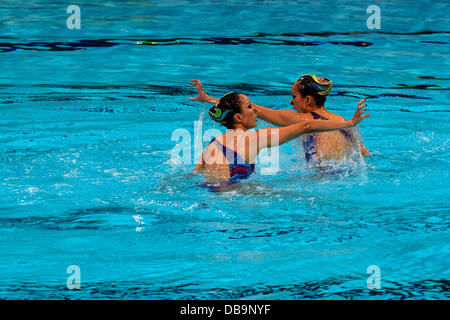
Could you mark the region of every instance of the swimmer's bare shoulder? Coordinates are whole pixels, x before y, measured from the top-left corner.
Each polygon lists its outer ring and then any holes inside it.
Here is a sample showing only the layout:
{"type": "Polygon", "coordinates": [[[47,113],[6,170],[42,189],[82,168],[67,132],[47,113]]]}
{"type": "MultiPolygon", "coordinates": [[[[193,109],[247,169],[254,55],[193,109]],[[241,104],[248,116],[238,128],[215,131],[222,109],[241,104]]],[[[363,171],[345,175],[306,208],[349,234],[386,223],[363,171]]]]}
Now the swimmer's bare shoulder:
{"type": "Polygon", "coordinates": [[[345,121],[345,118],[335,113],[330,112],[329,115],[330,115],[329,118],[331,120],[340,120],[345,121]]]}
{"type": "MultiPolygon", "coordinates": [[[[214,160],[210,157],[214,158],[219,157],[225,159],[225,157],[218,152],[217,151],[218,149],[216,144],[212,143],[207,146],[203,151],[195,167],[194,166],[193,172],[200,171],[206,169],[208,168],[206,167],[215,167],[217,163],[217,159],[214,160]],[[209,152],[207,152],[208,148],[214,148],[209,152]],[[205,161],[205,157],[208,157],[207,161],[205,161]],[[208,163],[209,165],[206,164],[208,163]]],[[[225,142],[224,143],[225,134],[221,134],[214,139],[220,142],[220,143],[224,144],[225,142]]],[[[221,163],[225,163],[227,162],[223,162],[221,163]]]]}

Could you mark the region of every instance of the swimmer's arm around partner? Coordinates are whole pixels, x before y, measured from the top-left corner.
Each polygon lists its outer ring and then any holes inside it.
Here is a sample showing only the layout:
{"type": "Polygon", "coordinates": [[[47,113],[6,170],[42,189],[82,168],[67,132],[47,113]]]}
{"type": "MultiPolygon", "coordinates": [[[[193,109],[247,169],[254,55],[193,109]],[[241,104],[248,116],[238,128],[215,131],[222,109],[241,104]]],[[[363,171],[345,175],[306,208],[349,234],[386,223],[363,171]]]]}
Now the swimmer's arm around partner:
{"type": "MultiPolygon", "coordinates": [[[[301,121],[306,120],[306,115],[301,114],[295,111],[286,109],[284,110],[275,110],[257,105],[252,102],[252,106],[257,110],[257,114],[258,118],[277,126],[286,126],[297,123],[301,121]]],[[[198,93],[197,97],[194,98],[190,97],[189,99],[193,101],[206,102],[216,104],[220,101],[218,100],[220,99],[209,96],[203,89],[202,84],[200,80],[194,79],[189,83],[195,87],[198,93]]]]}
{"type": "Polygon", "coordinates": [[[293,110],[284,109],[282,110],[276,110],[269,108],[260,106],[253,103],[252,102],[252,106],[257,110],[257,117],[261,119],[274,125],[282,127],[287,126],[306,120],[306,114],[302,114],[293,110]]]}

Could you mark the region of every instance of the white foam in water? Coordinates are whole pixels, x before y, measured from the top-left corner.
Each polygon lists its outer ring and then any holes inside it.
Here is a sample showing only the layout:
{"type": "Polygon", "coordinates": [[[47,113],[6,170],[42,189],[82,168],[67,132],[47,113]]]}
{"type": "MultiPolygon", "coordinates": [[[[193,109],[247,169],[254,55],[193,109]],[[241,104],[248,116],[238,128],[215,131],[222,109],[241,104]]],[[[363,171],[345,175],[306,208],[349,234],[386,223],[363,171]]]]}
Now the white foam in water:
{"type": "MultiPolygon", "coordinates": [[[[356,141],[349,144],[350,152],[342,155],[341,159],[331,160],[320,160],[320,167],[327,168],[324,172],[325,173],[341,172],[340,175],[345,176],[352,172],[366,168],[365,160],[361,153],[360,140],[362,143],[362,136],[358,126],[346,130],[351,130],[353,134],[357,137],[356,141]]],[[[316,167],[316,163],[307,163],[304,156],[305,151],[304,150],[302,141],[303,137],[296,140],[296,144],[292,151],[293,153],[297,154],[297,162],[294,169],[304,172],[310,171],[316,167]]]]}
{"type": "Polygon", "coordinates": [[[203,107],[202,111],[200,113],[198,121],[194,131],[195,136],[194,137],[194,157],[195,161],[200,158],[202,151],[203,153],[202,132],[204,115],[206,108],[206,103],[202,103],[203,107]]]}

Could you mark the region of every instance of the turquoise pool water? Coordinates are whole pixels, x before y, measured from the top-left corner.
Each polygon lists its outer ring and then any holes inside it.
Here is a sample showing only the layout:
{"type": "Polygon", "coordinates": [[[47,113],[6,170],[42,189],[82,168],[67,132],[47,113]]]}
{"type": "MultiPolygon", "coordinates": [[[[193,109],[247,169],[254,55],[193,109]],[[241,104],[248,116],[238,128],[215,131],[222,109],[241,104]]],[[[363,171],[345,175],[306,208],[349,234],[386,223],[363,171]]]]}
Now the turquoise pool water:
{"type": "MultiPolygon", "coordinates": [[[[81,9],[81,30],[66,29],[66,2],[44,1],[2,1],[0,8],[0,142],[0,299],[449,299],[449,229],[450,74],[448,14],[450,7],[447,1],[374,1],[381,9],[381,30],[367,29],[367,1],[324,2],[308,1],[179,1],[109,1],[95,5],[87,1],[76,1],[81,9]],[[256,174],[238,191],[214,194],[196,186],[202,177],[185,177],[195,165],[175,166],[171,160],[173,130],[185,128],[194,134],[194,124],[207,106],[187,99],[195,93],[188,84],[194,77],[202,80],[209,93],[219,96],[233,89],[245,93],[256,103],[273,108],[290,108],[290,87],[300,74],[315,73],[332,79],[335,85],[326,103],[329,109],[349,119],[361,97],[366,97],[371,116],[360,125],[366,147],[374,154],[349,175],[317,175],[305,168],[297,140],[281,147],[281,170],[275,175],[256,174]],[[66,285],[69,265],[77,265],[81,271],[81,290],[69,290],[66,285]],[[366,285],[369,265],[378,265],[381,272],[381,289],[369,290],[366,285]]],[[[202,129],[218,128],[205,118],[202,129]]]]}

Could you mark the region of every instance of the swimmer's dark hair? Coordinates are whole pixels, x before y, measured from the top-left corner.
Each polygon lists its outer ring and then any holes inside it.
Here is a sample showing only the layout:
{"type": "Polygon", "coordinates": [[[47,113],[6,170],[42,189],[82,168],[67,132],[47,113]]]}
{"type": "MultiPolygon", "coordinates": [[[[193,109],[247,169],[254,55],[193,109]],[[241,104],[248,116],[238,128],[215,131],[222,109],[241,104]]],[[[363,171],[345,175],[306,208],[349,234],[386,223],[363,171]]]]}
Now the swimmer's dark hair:
{"type": "Polygon", "coordinates": [[[230,92],[223,96],[216,105],[209,109],[209,115],[211,119],[222,124],[228,129],[234,129],[234,115],[241,112],[240,93],[230,92]]]}
{"type": "Polygon", "coordinates": [[[331,89],[332,85],[332,81],[325,78],[318,78],[324,80],[325,84],[316,82],[312,75],[302,75],[297,81],[297,85],[299,93],[304,97],[311,95],[314,99],[318,107],[323,106],[326,100],[326,96],[331,89]]]}

